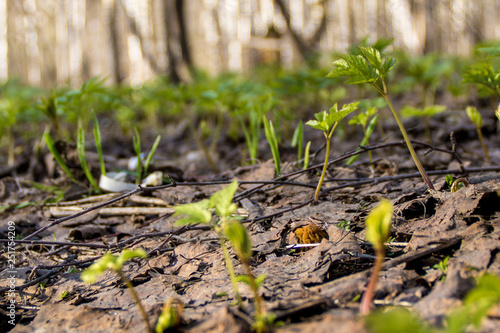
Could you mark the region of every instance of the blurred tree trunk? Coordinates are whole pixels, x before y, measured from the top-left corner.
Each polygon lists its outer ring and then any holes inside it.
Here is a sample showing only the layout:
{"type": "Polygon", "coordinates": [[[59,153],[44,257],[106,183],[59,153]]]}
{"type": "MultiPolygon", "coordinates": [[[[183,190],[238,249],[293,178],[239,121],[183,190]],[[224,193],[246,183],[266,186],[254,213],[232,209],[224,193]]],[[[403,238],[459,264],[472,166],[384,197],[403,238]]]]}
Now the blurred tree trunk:
{"type": "Polygon", "coordinates": [[[187,45],[187,41],[184,20],[183,8],[184,2],[183,0],[165,0],[164,4],[166,29],[167,33],[167,50],[169,62],[169,73],[172,80],[177,83],[189,83],[192,79],[189,69],[190,62],[190,58],[187,45]]]}
{"type": "Polygon", "coordinates": [[[113,76],[115,84],[120,84],[124,79],[121,73],[120,48],[118,38],[119,38],[118,34],[117,19],[116,17],[117,13],[117,9],[116,2],[117,1],[113,0],[111,9],[110,14],[109,26],[111,38],[111,48],[113,55],[113,62],[114,66],[113,71],[113,76]]]}

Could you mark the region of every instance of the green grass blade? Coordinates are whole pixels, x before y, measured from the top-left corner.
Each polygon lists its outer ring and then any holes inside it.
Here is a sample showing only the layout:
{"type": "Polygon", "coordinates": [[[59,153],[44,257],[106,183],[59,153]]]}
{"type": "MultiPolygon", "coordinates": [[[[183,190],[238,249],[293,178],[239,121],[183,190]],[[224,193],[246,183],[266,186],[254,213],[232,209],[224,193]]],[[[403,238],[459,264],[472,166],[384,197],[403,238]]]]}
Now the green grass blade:
{"type": "Polygon", "coordinates": [[[97,118],[94,112],[92,112],[92,114],[94,121],[94,127],[93,131],[96,147],[98,154],[101,173],[103,175],[107,174],[106,173],[105,163],[103,157],[102,148],[102,144],[100,128],[97,118]]]}
{"type": "Polygon", "coordinates": [[[144,167],[144,176],[147,176],[147,173],[149,166],[156,151],[162,136],[158,135],[152,147],[147,156],[144,167]]]}
{"type": "Polygon", "coordinates": [[[135,150],[137,158],[136,180],[136,184],[140,184],[142,181],[142,170],[141,149],[141,142],[139,133],[136,126],[133,126],[136,135],[133,139],[134,150],[135,150]]]}
{"type": "Polygon", "coordinates": [[[309,164],[310,151],[311,141],[308,141],[308,142],[305,149],[304,156],[304,164],[303,168],[304,170],[308,168],[309,164]]]}
{"type": "Polygon", "coordinates": [[[94,189],[100,192],[99,187],[92,174],[89,168],[85,158],[85,137],[84,130],[80,123],[78,128],[77,147],[77,152],[79,160],[83,170],[93,189],[94,189]]]}
{"type": "Polygon", "coordinates": [[[268,122],[264,115],[263,123],[264,121],[265,130],[265,134],[271,149],[272,155],[275,163],[276,173],[278,175],[280,174],[281,170],[280,159],[278,147],[278,143],[273,125],[271,121],[268,122]]]}

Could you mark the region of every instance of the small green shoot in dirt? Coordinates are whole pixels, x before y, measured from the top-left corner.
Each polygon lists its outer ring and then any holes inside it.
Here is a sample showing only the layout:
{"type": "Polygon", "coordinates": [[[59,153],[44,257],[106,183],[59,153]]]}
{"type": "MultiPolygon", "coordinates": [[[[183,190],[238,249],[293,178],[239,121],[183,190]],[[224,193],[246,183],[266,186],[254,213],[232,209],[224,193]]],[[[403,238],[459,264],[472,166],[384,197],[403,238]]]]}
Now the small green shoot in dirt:
{"type": "Polygon", "coordinates": [[[320,191],[326,172],[328,165],[328,161],[330,153],[331,139],[336,128],[339,122],[344,118],[350,113],[357,109],[358,102],[354,102],[343,106],[339,111],[337,104],[336,104],[328,111],[330,112],[324,111],[315,114],[316,120],[310,120],[305,124],[322,131],[325,137],[326,141],[326,146],[325,159],[321,175],[315,192],[314,201],[317,202],[319,198],[320,191]]]}
{"type": "Polygon", "coordinates": [[[107,253],[83,272],[82,271],[81,277],[82,281],[91,284],[96,282],[98,276],[108,270],[112,270],[118,274],[123,282],[129,290],[134,301],[138,307],[142,317],[146,324],[148,332],[152,332],[152,328],[150,324],[148,316],[131,282],[122,270],[123,265],[130,259],[139,257],[140,258],[146,258],[146,253],[143,249],[131,250],[126,249],[121,252],[119,256],[116,256],[110,253],[107,253]]]}
{"type": "Polygon", "coordinates": [[[136,183],[137,185],[141,183],[142,181],[142,164],[141,143],[140,136],[136,126],[133,126],[134,132],[135,132],[135,136],[133,138],[133,142],[134,150],[136,154],[137,161],[136,174],[136,183]]]}
{"type": "Polygon", "coordinates": [[[46,286],[46,282],[42,282],[44,283],[40,283],[38,284],[42,292],[43,291],[44,291],[46,286]]]}
{"type": "Polygon", "coordinates": [[[162,333],[167,330],[175,327],[179,327],[181,323],[182,319],[183,305],[181,301],[174,298],[170,298],[164,305],[161,313],[158,319],[155,330],[156,333],[162,333]]]}
{"type": "Polygon", "coordinates": [[[369,214],[365,221],[366,227],[366,238],[371,243],[375,250],[376,258],[373,270],[367,287],[363,295],[360,307],[360,311],[362,315],[367,315],[370,311],[375,288],[382,265],[385,258],[385,248],[384,244],[390,236],[393,207],[392,203],[384,198],[369,214]]]}
{"type": "Polygon", "coordinates": [[[77,151],[78,157],[83,170],[92,187],[92,189],[98,193],[100,193],[100,189],[96,181],[91,172],[86,160],[85,155],[85,135],[83,127],[80,120],[78,124],[77,151]]]}
{"type": "Polygon", "coordinates": [[[271,151],[275,165],[276,175],[279,175],[281,172],[281,168],[279,151],[278,146],[278,141],[274,127],[271,120],[268,121],[266,117],[264,115],[263,119],[265,130],[265,135],[271,149],[271,151]]]}
{"type": "Polygon", "coordinates": [[[445,182],[448,188],[451,189],[452,183],[453,185],[454,180],[453,176],[452,176],[449,174],[448,173],[445,177],[445,182]]]}
{"type": "Polygon", "coordinates": [[[308,144],[307,142],[304,154],[304,163],[303,168],[304,170],[308,168],[309,167],[310,149],[311,145],[311,141],[308,141],[308,144]]]}
{"type": "Polygon", "coordinates": [[[69,292],[67,291],[63,291],[60,296],[60,299],[63,300],[69,296],[69,292]]]}
{"type": "Polygon", "coordinates": [[[450,258],[449,256],[446,256],[443,260],[433,266],[434,269],[438,269],[443,273],[443,277],[440,279],[443,281],[445,280],[447,272],[448,266],[448,262],[450,258]]]}
{"type": "MultiPolygon", "coordinates": [[[[363,138],[360,144],[361,147],[368,146],[369,144],[369,139],[377,123],[378,119],[377,108],[372,107],[354,117],[347,124],[354,125],[358,125],[362,127],[363,131],[363,138]]],[[[346,164],[351,165],[356,161],[359,155],[355,155],[348,160],[346,164]]],[[[370,168],[373,169],[372,164],[373,163],[371,150],[368,153],[370,164],[370,168]]]]}
{"type": "Polygon", "coordinates": [[[486,89],[485,91],[490,95],[492,94],[500,97],[500,70],[496,70],[491,63],[482,62],[472,65],[466,72],[463,76],[463,83],[470,83],[477,84],[486,89]]]}
{"type": "Polygon", "coordinates": [[[157,149],[161,139],[161,137],[162,136],[158,135],[155,140],[155,141],[152,146],[146,157],[146,159],[144,165],[144,171],[143,176],[146,177],[150,164],[157,149]]]}
{"type": "Polygon", "coordinates": [[[351,229],[351,221],[345,220],[341,221],[338,225],[338,228],[345,229],[343,230],[350,231],[351,229]]]}
{"type": "Polygon", "coordinates": [[[346,55],[334,62],[336,68],[328,74],[328,77],[340,77],[344,76],[348,77],[347,84],[359,84],[368,83],[376,89],[386,101],[398,125],[412,157],[418,169],[429,189],[435,189],[416,154],[397,111],[394,107],[389,97],[385,80],[388,73],[394,66],[396,61],[394,58],[388,57],[382,58],[380,51],[371,47],[359,47],[360,54],[356,55],[346,55]]]}
{"type": "Polygon", "coordinates": [[[482,130],[483,121],[481,115],[476,108],[472,106],[468,106],[465,111],[468,117],[474,125],[476,127],[476,131],[482,147],[484,152],[487,163],[490,163],[490,160],[488,151],[483,139],[482,130]]]}
{"type": "Polygon", "coordinates": [[[291,144],[292,147],[297,147],[297,163],[299,163],[302,158],[303,137],[303,124],[300,120],[294,132],[291,144]]]}
{"type": "Polygon", "coordinates": [[[106,174],[106,170],[102,149],[102,142],[100,128],[98,120],[95,114],[95,112],[92,112],[92,114],[94,122],[94,126],[93,131],[95,143],[98,155],[101,173],[101,175],[105,175],[106,174]]]}

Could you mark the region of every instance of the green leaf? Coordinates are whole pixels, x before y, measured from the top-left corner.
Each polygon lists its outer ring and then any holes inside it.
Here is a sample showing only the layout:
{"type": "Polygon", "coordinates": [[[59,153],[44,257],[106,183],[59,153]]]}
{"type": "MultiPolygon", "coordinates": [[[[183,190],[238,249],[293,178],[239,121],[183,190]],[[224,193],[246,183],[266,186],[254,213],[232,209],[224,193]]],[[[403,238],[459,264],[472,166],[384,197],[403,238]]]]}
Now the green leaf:
{"type": "Polygon", "coordinates": [[[251,281],[249,276],[245,275],[239,275],[236,277],[236,281],[239,282],[241,282],[247,284],[249,286],[251,286],[251,281]]]}
{"type": "Polygon", "coordinates": [[[71,172],[59,153],[56,148],[53,140],[48,130],[47,129],[44,135],[44,139],[47,146],[47,147],[52,154],[54,158],[58,164],[61,168],[72,181],[76,183],[77,181],[71,172]]]}
{"type": "Polygon", "coordinates": [[[207,199],[194,203],[179,205],[174,207],[175,212],[174,216],[184,216],[184,217],[176,221],[175,225],[197,224],[201,223],[206,224],[210,224],[212,219],[212,215],[209,210],[209,201],[210,200],[207,199]]]}
{"type": "Polygon", "coordinates": [[[393,209],[393,206],[391,202],[383,198],[380,203],[371,211],[365,221],[366,227],[366,237],[369,242],[377,249],[383,247],[390,234],[391,230],[391,225],[393,209]]]}
{"type": "Polygon", "coordinates": [[[99,190],[99,187],[90,170],[87,164],[85,156],[85,135],[83,127],[79,121],[78,131],[77,144],[77,152],[79,160],[83,170],[93,189],[98,190],[99,190]]]}
{"type": "Polygon", "coordinates": [[[81,278],[83,282],[90,283],[94,283],[98,277],[105,271],[109,269],[115,271],[120,271],[124,263],[130,259],[135,257],[139,257],[146,258],[146,254],[144,250],[140,249],[132,250],[124,249],[118,257],[108,252],[103,256],[96,262],[89,267],[81,274],[81,278]]]}
{"type": "Polygon", "coordinates": [[[257,288],[261,288],[260,287],[265,280],[266,279],[266,275],[262,274],[258,276],[255,279],[255,281],[257,288]]]}
{"type": "Polygon", "coordinates": [[[115,269],[121,269],[121,268],[125,262],[126,262],[130,259],[139,257],[140,258],[145,258],[147,257],[146,252],[142,249],[128,250],[130,249],[124,249],[120,254],[117,259],[115,269]]]}
{"type": "Polygon", "coordinates": [[[409,333],[421,333],[434,332],[427,325],[414,314],[408,310],[403,308],[395,308],[387,311],[376,311],[367,316],[366,319],[365,325],[369,330],[369,332],[376,333],[398,333],[402,332],[409,333]]]}
{"type": "Polygon", "coordinates": [[[230,222],[225,224],[224,229],[224,234],[227,236],[239,258],[247,261],[251,258],[252,254],[252,245],[251,240],[246,229],[238,222],[230,222]]]}
{"type": "Polygon", "coordinates": [[[210,197],[209,202],[209,208],[215,208],[215,213],[220,217],[228,217],[237,210],[237,207],[232,201],[238,187],[238,182],[234,181],[230,185],[223,189],[215,193],[210,197]]]}
{"type": "Polygon", "coordinates": [[[147,173],[149,166],[156,151],[162,136],[158,135],[152,147],[147,156],[144,166],[144,176],[147,176],[147,173]]]}
{"type": "Polygon", "coordinates": [[[100,129],[98,120],[96,116],[94,111],[92,111],[92,114],[94,122],[94,130],[93,128],[94,138],[95,142],[99,160],[101,172],[102,176],[106,174],[105,164],[103,156],[102,147],[102,142],[100,129]]]}
{"type": "Polygon", "coordinates": [[[346,55],[341,58],[333,63],[337,67],[326,76],[328,77],[339,77],[346,76],[349,78],[346,83],[351,84],[368,83],[377,81],[379,77],[374,67],[367,62],[366,58],[361,55],[346,55]]]}
{"type": "Polygon", "coordinates": [[[315,129],[321,130],[321,131],[325,132],[329,131],[327,130],[329,129],[320,122],[316,120],[310,120],[306,122],[306,125],[308,125],[315,129]]]}
{"type": "Polygon", "coordinates": [[[476,108],[472,106],[467,106],[465,112],[466,110],[466,113],[469,118],[477,128],[481,128],[483,124],[482,118],[481,115],[476,108]]]}

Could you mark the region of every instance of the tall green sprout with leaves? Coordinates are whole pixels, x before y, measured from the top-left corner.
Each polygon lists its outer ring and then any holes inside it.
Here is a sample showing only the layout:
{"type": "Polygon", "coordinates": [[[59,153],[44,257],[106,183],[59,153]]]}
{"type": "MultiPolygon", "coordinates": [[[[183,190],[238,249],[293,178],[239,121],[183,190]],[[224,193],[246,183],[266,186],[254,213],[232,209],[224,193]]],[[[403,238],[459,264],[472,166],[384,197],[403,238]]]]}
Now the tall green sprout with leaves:
{"type": "Polygon", "coordinates": [[[375,288],[382,265],[385,258],[385,248],[384,244],[390,236],[393,207],[392,203],[388,200],[384,199],[371,211],[365,221],[366,227],[366,238],[371,243],[375,250],[376,258],[374,266],[370,280],[361,300],[360,309],[361,314],[365,315],[369,313],[371,306],[375,288]]]}
{"type": "Polygon", "coordinates": [[[266,138],[270,146],[270,147],[275,165],[276,175],[279,175],[281,172],[280,156],[278,146],[278,140],[273,124],[271,120],[268,121],[266,117],[264,115],[263,120],[265,128],[265,132],[266,138]]]}
{"type": "Polygon", "coordinates": [[[334,62],[336,68],[327,75],[330,77],[339,77],[344,76],[348,77],[347,84],[357,84],[368,83],[376,89],[386,101],[389,106],[398,125],[412,157],[418,169],[429,189],[435,189],[431,181],[417,156],[398,114],[389,97],[385,80],[388,73],[394,66],[396,61],[394,58],[388,57],[382,59],[380,52],[372,47],[359,47],[360,55],[346,55],[334,62]]]}
{"type": "Polygon", "coordinates": [[[257,332],[262,332],[266,330],[268,324],[272,323],[273,317],[266,314],[263,301],[259,294],[258,290],[265,277],[261,276],[255,278],[253,274],[249,263],[252,255],[252,246],[250,238],[245,228],[234,217],[237,207],[232,201],[238,187],[238,183],[234,182],[225,188],[215,193],[208,199],[195,203],[180,205],[173,208],[176,212],[174,216],[183,216],[176,223],[176,225],[182,225],[205,224],[209,226],[217,233],[220,243],[236,299],[240,308],[242,305],[242,300],[238,289],[237,282],[241,281],[247,283],[250,287],[254,295],[255,311],[255,321],[253,326],[257,332]],[[234,271],[234,269],[226,243],[226,236],[231,243],[245,271],[245,275],[237,277],[234,271]],[[211,210],[214,210],[218,220],[213,217],[211,210]]]}
{"type": "Polygon", "coordinates": [[[354,102],[343,106],[340,111],[336,103],[328,112],[324,111],[315,114],[316,120],[310,120],[305,124],[322,131],[324,135],[326,140],[326,144],[325,159],[321,175],[315,192],[314,201],[317,202],[319,198],[320,191],[326,172],[328,165],[328,161],[330,153],[331,147],[331,139],[336,128],[339,122],[350,113],[357,109],[358,102],[354,102]]]}

